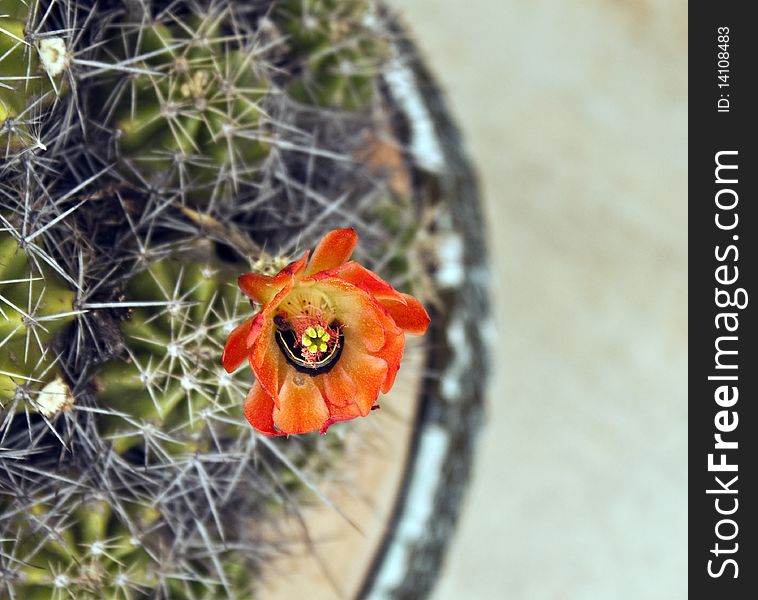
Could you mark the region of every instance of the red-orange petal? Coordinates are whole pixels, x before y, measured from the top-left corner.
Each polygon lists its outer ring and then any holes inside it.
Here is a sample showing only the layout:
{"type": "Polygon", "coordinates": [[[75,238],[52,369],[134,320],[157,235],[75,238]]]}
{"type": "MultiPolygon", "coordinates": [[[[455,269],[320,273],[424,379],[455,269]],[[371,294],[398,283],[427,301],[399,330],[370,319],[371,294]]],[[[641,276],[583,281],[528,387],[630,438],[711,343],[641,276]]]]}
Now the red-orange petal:
{"type": "Polygon", "coordinates": [[[249,356],[250,364],[256,379],[277,405],[279,404],[279,391],[284,372],[287,368],[286,360],[275,341],[275,326],[272,319],[264,319],[260,334],[251,348],[249,356]]]}
{"type": "Polygon", "coordinates": [[[244,361],[248,357],[249,351],[247,341],[254,319],[253,317],[239,325],[229,334],[223,352],[221,361],[225,370],[230,373],[237,369],[244,361]]]}
{"type": "Polygon", "coordinates": [[[359,409],[362,416],[368,415],[388,374],[388,364],[382,358],[363,352],[354,345],[352,347],[347,345],[340,360],[344,369],[356,384],[355,402],[359,409]]]}
{"type": "Polygon", "coordinates": [[[374,352],[380,349],[385,343],[385,330],[388,326],[391,330],[396,326],[387,318],[385,309],[367,292],[350,283],[336,277],[317,279],[317,289],[324,292],[335,304],[337,319],[344,325],[343,333],[353,344],[360,343],[370,352],[374,352]]]}
{"type": "Polygon", "coordinates": [[[283,435],[284,434],[276,430],[273,419],[274,403],[270,396],[269,397],[258,383],[254,383],[244,403],[244,412],[245,416],[255,430],[267,436],[271,437],[283,435]]]}
{"type": "Polygon", "coordinates": [[[279,290],[281,286],[277,286],[272,277],[251,272],[241,275],[238,279],[238,285],[241,291],[248,297],[259,303],[264,304],[270,301],[276,294],[279,290]]]}
{"type": "Polygon", "coordinates": [[[329,418],[320,429],[321,434],[326,433],[328,428],[333,424],[337,422],[349,420],[362,416],[357,406],[354,402],[346,406],[337,406],[327,403],[329,410],[329,418]]]}
{"type": "Polygon", "coordinates": [[[305,268],[308,257],[308,252],[305,252],[301,258],[289,264],[273,277],[252,272],[241,275],[238,279],[238,285],[241,291],[248,297],[261,304],[265,304],[272,301],[275,297],[287,284],[305,268]]]}
{"type": "Polygon", "coordinates": [[[373,272],[358,264],[351,261],[332,271],[325,277],[336,276],[366,291],[375,297],[388,311],[397,325],[408,333],[423,335],[430,324],[430,317],[420,301],[413,296],[399,292],[373,272]]]}
{"type": "Polygon", "coordinates": [[[427,312],[419,300],[412,296],[407,294],[402,294],[405,301],[405,305],[401,305],[394,301],[379,300],[389,313],[397,325],[405,331],[412,334],[423,335],[426,331],[430,322],[430,318],[427,312]]]}
{"type": "Polygon", "coordinates": [[[353,261],[351,261],[329,272],[329,276],[336,276],[366,291],[381,301],[394,302],[403,307],[406,303],[405,297],[399,292],[393,288],[390,284],[368,269],[353,261]]]}
{"type": "Polygon", "coordinates": [[[281,290],[282,285],[289,281],[292,277],[297,277],[305,268],[308,260],[309,252],[307,251],[297,260],[292,262],[275,275],[273,279],[281,290]]]}
{"type": "Polygon", "coordinates": [[[381,389],[382,393],[388,393],[393,385],[402,360],[405,343],[405,338],[403,333],[399,333],[398,335],[388,336],[386,345],[377,353],[387,362],[388,367],[385,379],[382,384],[381,389]]]}
{"type": "Polygon", "coordinates": [[[313,252],[305,274],[310,275],[321,271],[335,268],[343,264],[348,260],[358,243],[358,234],[351,228],[333,230],[327,233],[321,240],[316,247],[313,252]]]}
{"type": "Polygon", "coordinates": [[[385,343],[385,332],[380,318],[377,314],[378,310],[365,299],[355,298],[354,309],[349,312],[341,312],[340,316],[344,325],[343,332],[346,344],[360,343],[370,352],[375,352],[381,349],[385,343]]]}
{"type": "Polygon", "coordinates": [[[273,418],[275,423],[282,432],[288,434],[299,434],[321,429],[329,418],[329,413],[326,403],[311,376],[289,369],[279,396],[279,408],[274,407],[273,418]]]}
{"type": "Polygon", "coordinates": [[[353,404],[356,392],[356,385],[354,381],[350,376],[338,362],[329,373],[325,374],[321,378],[326,399],[329,404],[339,407],[344,407],[353,404]]]}
{"type": "Polygon", "coordinates": [[[270,303],[266,304],[256,318],[248,337],[249,357],[251,367],[257,379],[264,389],[272,398],[277,406],[279,402],[279,392],[287,365],[285,359],[276,343],[274,318],[276,306],[287,295],[294,285],[294,279],[290,276],[288,281],[270,303]]]}
{"type": "Polygon", "coordinates": [[[266,311],[261,311],[253,317],[251,326],[249,330],[246,342],[248,349],[251,349],[260,335],[264,324],[267,313],[266,311]]]}

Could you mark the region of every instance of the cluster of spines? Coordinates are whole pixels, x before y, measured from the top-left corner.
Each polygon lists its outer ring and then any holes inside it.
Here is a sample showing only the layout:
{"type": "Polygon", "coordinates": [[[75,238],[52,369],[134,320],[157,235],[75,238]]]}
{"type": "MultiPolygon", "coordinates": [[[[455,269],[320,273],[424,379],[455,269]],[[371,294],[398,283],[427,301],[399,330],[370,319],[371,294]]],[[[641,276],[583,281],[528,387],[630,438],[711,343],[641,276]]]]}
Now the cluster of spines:
{"type": "MultiPolygon", "coordinates": [[[[37,495],[13,506],[6,511],[0,531],[0,569],[4,578],[0,581],[0,593],[12,600],[141,600],[158,597],[182,600],[209,600],[219,598],[242,598],[251,595],[252,583],[242,561],[228,548],[218,551],[225,561],[217,573],[213,564],[205,564],[202,548],[190,548],[182,553],[173,552],[162,537],[160,514],[155,508],[139,504],[123,505],[115,499],[77,490],[55,495],[48,490],[38,490],[37,495]]],[[[0,493],[0,507],[5,498],[0,493]]]]}
{"type": "Polygon", "coordinates": [[[147,591],[155,585],[156,579],[145,572],[144,566],[150,560],[138,532],[127,530],[119,519],[115,518],[110,504],[102,498],[84,496],[77,492],[73,497],[65,495],[61,498],[45,497],[30,499],[21,511],[8,510],[6,514],[6,530],[16,532],[18,538],[3,541],[4,553],[24,558],[5,576],[14,583],[12,588],[19,599],[65,599],[73,597],[88,600],[98,598],[134,598],[135,592],[147,591]]]}
{"type": "Polygon", "coordinates": [[[376,92],[376,78],[387,59],[387,48],[385,42],[371,29],[376,18],[369,3],[364,0],[284,0],[276,5],[272,18],[286,36],[287,44],[301,72],[287,84],[289,92],[299,100],[313,105],[332,108],[353,110],[371,107],[376,92]]]}
{"type": "MultiPolygon", "coordinates": [[[[114,437],[114,446],[122,451],[137,442],[155,452],[165,453],[170,448],[191,452],[208,450],[202,446],[229,435],[230,424],[239,425],[239,401],[252,381],[243,372],[234,377],[225,373],[218,361],[227,334],[250,308],[235,288],[233,274],[199,258],[197,262],[180,261],[171,257],[152,264],[129,281],[125,291],[126,302],[134,306],[129,320],[123,323],[125,350],[123,357],[115,358],[98,370],[94,381],[100,402],[125,418],[121,419],[111,416],[103,430],[114,437]]],[[[232,435],[240,436],[240,429],[234,429],[232,435]]]]}
{"type": "Polygon", "coordinates": [[[39,28],[44,27],[47,14],[38,14],[42,6],[36,2],[29,4],[20,0],[5,0],[0,10],[0,156],[7,160],[30,149],[46,149],[38,134],[43,116],[64,92],[69,85],[63,73],[68,68],[71,58],[65,38],[55,32],[47,35],[41,33],[39,28]]]}
{"type": "Polygon", "coordinates": [[[239,181],[254,178],[259,160],[265,153],[265,117],[263,101],[269,90],[263,74],[266,65],[259,60],[254,33],[242,27],[229,6],[212,5],[202,12],[179,17],[169,8],[154,15],[146,11],[133,20],[115,22],[111,25],[113,41],[103,48],[103,61],[129,65],[129,75],[103,76],[95,89],[94,99],[104,123],[116,129],[121,153],[135,177],[165,190],[194,191],[189,199],[199,203],[201,194],[230,179],[236,188],[239,181]]]}
{"type": "Polygon", "coordinates": [[[61,410],[70,408],[71,393],[61,377],[58,365],[59,357],[55,344],[62,329],[74,319],[75,312],[72,305],[74,294],[48,269],[41,268],[30,258],[10,231],[0,229],[0,404],[7,412],[10,419],[12,413],[37,412],[49,418],[61,410]]]}

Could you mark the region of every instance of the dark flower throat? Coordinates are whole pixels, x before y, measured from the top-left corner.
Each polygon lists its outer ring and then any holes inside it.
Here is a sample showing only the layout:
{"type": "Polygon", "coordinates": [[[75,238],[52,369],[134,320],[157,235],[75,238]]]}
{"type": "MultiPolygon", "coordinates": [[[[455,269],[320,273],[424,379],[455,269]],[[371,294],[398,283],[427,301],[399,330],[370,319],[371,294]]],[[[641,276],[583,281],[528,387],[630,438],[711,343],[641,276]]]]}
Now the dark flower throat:
{"type": "Polygon", "coordinates": [[[273,319],[276,326],[275,336],[277,344],[288,362],[299,372],[306,373],[313,376],[329,372],[337,362],[342,352],[344,337],[338,322],[334,321],[329,326],[331,330],[339,331],[339,340],[330,347],[328,351],[316,359],[306,359],[301,352],[301,348],[297,334],[292,326],[282,316],[278,316],[273,319]]]}

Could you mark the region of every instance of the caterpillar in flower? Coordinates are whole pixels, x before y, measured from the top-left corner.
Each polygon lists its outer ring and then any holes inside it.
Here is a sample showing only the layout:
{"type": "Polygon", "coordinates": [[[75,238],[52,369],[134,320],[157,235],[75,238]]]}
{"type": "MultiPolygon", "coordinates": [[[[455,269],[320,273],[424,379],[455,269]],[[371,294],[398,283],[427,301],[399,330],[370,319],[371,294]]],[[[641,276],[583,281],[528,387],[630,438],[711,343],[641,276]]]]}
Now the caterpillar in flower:
{"type": "Polygon", "coordinates": [[[399,292],[373,272],[349,259],[358,243],[358,237],[354,229],[336,229],[326,234],[312,252],[308,251],[273,277],[250,272],[239,277],[238,284],[243,294],[263,306],[257,313],[230,332],[222,356],[222,366],[231,374],[247,359],[256,379],[244,403],[244,414],[255,430],[267,436],[299,434],[317,430],[324,434],[333,423],[368,415],[380,393],[387,393],[393,386],[404,351],[406,333],[424,335],[430,321],[428,313],[416,297],[399,292]]]}

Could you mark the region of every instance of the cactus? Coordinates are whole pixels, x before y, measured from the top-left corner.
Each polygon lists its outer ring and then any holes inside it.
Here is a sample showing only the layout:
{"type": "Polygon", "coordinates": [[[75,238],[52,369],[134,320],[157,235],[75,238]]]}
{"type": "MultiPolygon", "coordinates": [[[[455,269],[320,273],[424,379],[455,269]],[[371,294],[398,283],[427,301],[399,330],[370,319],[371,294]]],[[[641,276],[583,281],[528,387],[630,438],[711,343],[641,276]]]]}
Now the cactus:
{"type": "Polygon", "coordinates": [[[118,128],[121,151],[145,177],[158,174],[161,187],[185,186],[191,182],[213,184],[228,178],[236,183],[240,178],[251,177],[255,166],[266,150],[262,101],[267,92],[268,85],[257,72],[264,70],[258,59],[253,36],[248,32],[236,31],[232,10],[212,6],[207,11],[190,15],[180,23],[172,13],[165,11],[151,18],[146,11],[134,22],[119,22],[113,25],[114,40],[105,50],[102,60],[127,63],[132,71],[126,78],[121,73],[114,79],[105,76],[95,97],[107,122],[118,128]]]}
{"type": "Polygon", "coordinates": [[[224,373],[217,360],[227,335],[236,324],[239,304],[247,305],[234,284],[234,278],[229,271],[222,271],[207,262],[180,262],[172,257],[154,263],[130,279],[126,288],[126,299],[138,306],[122,327],[126,344],[125,357],[112,360],[98,371],[95,382],[100,402],[120,414],[128,415],[128,425],[121,419],[110,416],[110,423],[102,426],[105,432],[112,430],[115,446],[120,452],[137,442],[146,443],[147,432],[161,428],[172,439],[160,447],[193,452],[209,449],[198,446],[200,442],[207,444],[220,436],[241,435],[235,420],[240,398],[251,383],[244,372],[230,376],[224,373]],[[209,430],[204,436],[201,429],[209,430]]]}
{"type": "Polygon", "coordinates": [[[15,152],[29,147],[40,146],[41,142],[35,133],[40,113],[48,107],[64,91],[65,85],[62,74],[68,67],[71,57],[63,38],[55,35],[41,35],[35,28],[38,7],[36,3],[30,5],[20,0],[4,0],[0,12],[0,145],[6,158],[15,152]]]}
{"type": "Polygon", "coordinates": [[[74,317],[72,306],[74,294],[56,277],[46,269],[37,268],[10,232],[0,230],[0,405],[13,412],[28,410],[50,416],[70,403],[70,391],[60,377],[57,364],[58,358],[54,345],[57,335],[74,317]]]}
{"type": "Polygon", "coordinates": [[[23,562],[5,566],[5,579],[12,581],[16,598],[27,600],[61,600],[72,598],[79,600],[123,599],[134,600],[153,597],[156,592],[168,597],[186,600],[219,598],[226,594],[234,598],[243,598],[250,594],[251,582],[242,569],[243,561],[232,551],[225,552],[225,576],[221,580],[198,558],[172,556],[162,547],[159,515],[154,509],[136,504],[120,505],[101,496],[76,492],[62,497],[38,497],[8,509],[2,532],[12,531],[17,537],[0,541],[3,556],[23,557],[23,562]],[[191,564],[194,572],[203,576],[195,581],[186,581],[181,574],[187,563],[191,564]]]}
{"type": "Polygon", "coordinates": [[[401,256],[413,245],[415,206],[387,197],[387,180],[357,160],[365,131],[386,132],[390,116],[381,113],[379,76],[387,57],[387,42],[371,2],[287,0],[246,3],[209,0],[135,1],[3,0],[0,21],[0,289],[0,597],[13,599],[64,598],[184,599],[248,598],[255,586],[256,572],[275,549],[262,536],[261,523],[280,511],[318,498],[314,481],[328,472],[349,428],[336,425],[325,438],[315,434],[273,441],[253,433],[241,412],[251,381],[248,369],[226,375],[218,361],[228,332],[252,312],[235,285],[240,272],[275,273],[334,225],[362,228],[362,258],[403,284],[409,269],[401,256]]]}
{"type": "Polygon", "coordinates": [[[386,57],[386,45],[371,29],[372,12],[366,0],[288,0],[278,3],[272,18],[286,36],[295,64],[303,72],[289,84],[289,92],[299,100],[320,106],[354,110],[369,106],[374,96],[375,76],[379,72],[386,57]]]}
{"type": "Polygon", "coordinates": [[[13,579],[15,592],[18,597],[32,600],[46,598],[132,598],[132,590],[146,590],[155,586],[156,578],[146,567],[151,561],[138,532],[130,532],[114,515],[109,503],[97,497],[86,498],[77,495],[64,498],[65,504],[58,500],[47,501],[40,499],[30,500],[22,512],[17,509],[7,511],[8,529],[21,533],[17,539],[3,541],[4,550],[24,557],[24,563],[18,565],[6,576],[13,579]]]}

